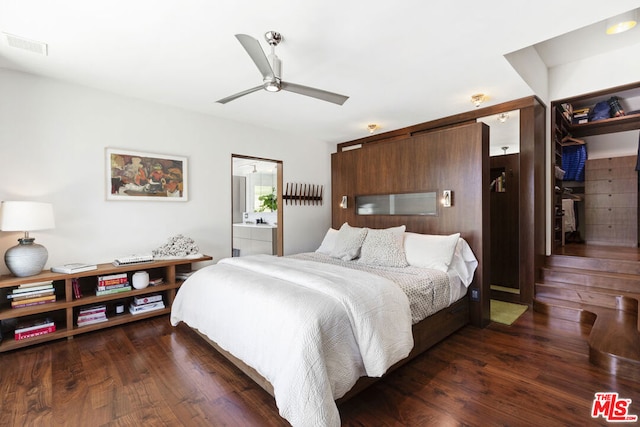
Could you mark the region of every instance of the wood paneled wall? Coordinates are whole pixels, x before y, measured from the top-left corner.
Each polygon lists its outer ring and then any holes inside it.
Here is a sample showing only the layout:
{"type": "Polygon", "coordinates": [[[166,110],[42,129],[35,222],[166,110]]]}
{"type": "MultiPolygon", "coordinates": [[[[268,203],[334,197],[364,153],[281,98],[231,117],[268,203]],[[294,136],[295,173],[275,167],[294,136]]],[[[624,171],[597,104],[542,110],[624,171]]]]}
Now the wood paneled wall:
{"type": "Polygon", "coordinates": [[[482,327],[489,323],[490,297],[488,260],[490,251],[489,216],[489,128],[480,122],[370,144],[364,144],[361,148],[333,153],[332,158],[332,227],[339,228],[345,221],[354,226],[385,228],[405,224],[408,231],[431,234],[450,234],[458,232],[468,241],[479,261],[479,265],[472,288],[479,289],[480,301],[471,302],[470,313],[472,323],[482,327]],[[451,190],[453,205],[447,209],[438,204],[438,216],[429,216],[356,215],[355,196],[366,195],[436,191],[439,199],[443,190],[451,190]],[[344,194],[348,199],[348,209],[343,209],[338,205],[344,194]]]}

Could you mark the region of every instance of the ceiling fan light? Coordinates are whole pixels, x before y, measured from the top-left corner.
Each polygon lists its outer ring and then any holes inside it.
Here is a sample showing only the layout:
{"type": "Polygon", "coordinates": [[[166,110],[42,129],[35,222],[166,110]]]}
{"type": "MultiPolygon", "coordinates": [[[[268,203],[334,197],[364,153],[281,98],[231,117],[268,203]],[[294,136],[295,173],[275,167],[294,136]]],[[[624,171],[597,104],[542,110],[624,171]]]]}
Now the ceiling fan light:
{"type": "Polygon", "coordinates": [[[609,19],[606,22],[606,35],[618,34],[630,30],[637,25],[636,10],[631,11],[627,12],[609,19]]]}
{"type": "Polygon", "coordinates": [[[275,80],[266,81],[264,84],[264,89],[270,92],[277,92],[281,90],[281,86],[279,81],[274,79],[275,80]]]}

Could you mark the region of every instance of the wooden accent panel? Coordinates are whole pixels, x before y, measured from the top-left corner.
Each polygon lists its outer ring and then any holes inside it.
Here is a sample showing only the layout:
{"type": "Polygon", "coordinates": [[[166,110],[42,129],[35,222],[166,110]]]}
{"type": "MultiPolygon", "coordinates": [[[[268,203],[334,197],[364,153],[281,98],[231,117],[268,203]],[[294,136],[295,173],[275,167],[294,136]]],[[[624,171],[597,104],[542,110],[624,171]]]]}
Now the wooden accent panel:
{"type": "Polygon", "coordinates": [[[408,231],[433,234],[449,234],[460,232],[469,243],[479,261],[479,265],[473,286],[480,291],[480,301],[470,303],[470,319],[476,325],[484,326],[489,323],[489,295],[488,264],[490,243],[489,234],[489,158],[488,154],[489,128],[480,122],[461,126],[418,135],[400,140],[365,145],[358,149],[340,152],[332,154],[332,227],[339,228],[345,221],[353,226],[384,228],[405,224],[408,231]],[[438,207],[438,216],[418,216],[356,215],[354,196],[380,194],[437,191],[439,196],[444,189],[453,190],[453,205],[449,208],[438,207]],[[340,209],[339,202],[343,195],[348,196],[348,209],[340,209]]]}
{"type": "Polygon", "coordinates": [[[491,191],[490,196],[491,240],[492,254],[490,262],[490,278],[491,284],[518,289],[519,285],[519,160],[519,154],[510,154],[491,157],[490,161],[491,169],[491,181],[504,172],[506,178],[505,188],[503,192],[491,191]]]}

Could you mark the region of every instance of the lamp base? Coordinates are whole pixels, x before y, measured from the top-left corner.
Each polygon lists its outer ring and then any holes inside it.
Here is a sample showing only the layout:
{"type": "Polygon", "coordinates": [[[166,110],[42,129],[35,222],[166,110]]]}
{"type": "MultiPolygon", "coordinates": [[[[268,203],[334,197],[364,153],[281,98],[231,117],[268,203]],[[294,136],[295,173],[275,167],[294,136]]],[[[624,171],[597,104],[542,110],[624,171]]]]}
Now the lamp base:
{"type": "Polygon", "coordinates": [[[19,244],[8,249],[5,254],[5,264],[14,276],[21,277],[25,277],[35,275],[41,272],[48,259],[48,252],[44,246],[34,243],[35,238],[26,238],[22,239],[18,239],[19,244]]]}

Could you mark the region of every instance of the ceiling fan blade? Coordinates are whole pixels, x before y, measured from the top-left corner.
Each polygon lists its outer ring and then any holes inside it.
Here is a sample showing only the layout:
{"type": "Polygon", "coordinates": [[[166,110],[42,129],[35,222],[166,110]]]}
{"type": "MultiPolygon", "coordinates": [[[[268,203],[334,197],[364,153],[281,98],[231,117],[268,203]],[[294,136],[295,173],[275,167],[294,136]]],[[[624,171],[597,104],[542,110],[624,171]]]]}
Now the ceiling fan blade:
{"type": "Polygon", "coordinates": [[[264,87],[265,86],[262,85],[246,90],[216,101],[218,103],[225,104],[236,99],[251,93],[255,92],[264,88],[264,87]]]}
{"type": "Polygon", "coordinates": [[[287,91],[311,97],[330,102],[335,104],[342,105],[350,97],[314,88],[292,83],[281,81],[281,89],[287,91]]]}
{"type": "Polygon", "coordinates": [[[264,79],[269,78],[273,78],[274,72],[267,58],[258,41],[252,37],[244,34],[235,34],[236,37],[242,45],[258,68],[264,79]]]}

